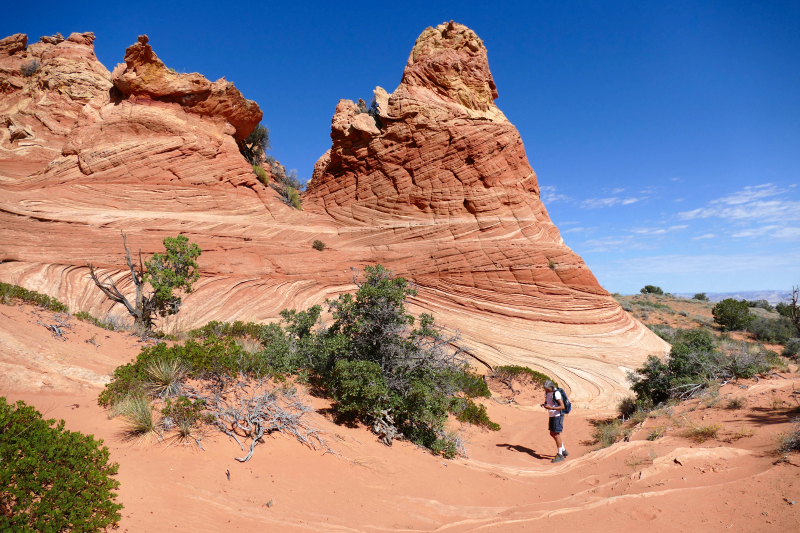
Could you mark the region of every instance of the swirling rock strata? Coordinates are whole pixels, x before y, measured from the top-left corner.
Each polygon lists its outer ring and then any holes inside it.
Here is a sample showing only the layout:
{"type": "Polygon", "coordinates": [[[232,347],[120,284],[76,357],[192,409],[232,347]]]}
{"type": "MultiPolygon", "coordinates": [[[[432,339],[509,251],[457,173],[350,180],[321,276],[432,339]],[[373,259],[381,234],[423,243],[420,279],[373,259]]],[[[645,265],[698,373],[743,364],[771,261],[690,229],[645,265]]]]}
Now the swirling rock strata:
{"type": "MultiPolygon", "coordinates": [[[[131,47],[112,75],[95,65],[89,33],[58,42],[58,35],[33,46],[59,51],[82,76],[66,77],[61,85],[51,83],[51,69],[38,74],[36,85],[3,78],[12,96],[28,91],[32,101],[63,96],[56,107],[72,113],[61,134],[52,137],[47,163],[27,153],[28,172],[6,173],[0,185],[0,279],[59,297],[74,310],[86,310],[99,317],[116,312],[87,279],[86,261],[92,262],[130,291],[119,232],[127,233],[129,245],[147,255],[161,250],[161,239],[181,233],[202,246],[202,277],[180,314],[163,324],[166,330],[192,328],[212,320],[275,320],[283,307],[303,308],[354,288],[351,269],[379,262],[416,282],[420,292],[413,302],[414,312],[432,311],[446,327],[460,330],[478,365],[523,364],[551,374],[571,389],[574,402],[606,406],[626,391],[625,370],[639,365],[649,353],[663,353],[667,345],[631,317],[601,287],[581,259],[564,244],[539,197],[537,179],[528,162],[519,134],[493,102],[497,95],[483,44],[468,28],[452,23],[423,31],[412,51],[399,87],[391,94],[376,88],[377,113],[365,113],[349,100],[340,101],[332,120],[332,147],[317,163],[300,212],[284,204],[273,190],[258,182],[236,145],[261,118],[260,109],[223,80],[212,83],[198,74],[174,74],[158,60],[144,37],[131,47]],[[96,90],[79,97],[89,78],[96,80],[96,90]],[[310,247],[316,239],[327,245],[323,253],[310,247]]],[[[18,36],[0,42],[0,67],[11,73],[33,53],[18,36]]]]}

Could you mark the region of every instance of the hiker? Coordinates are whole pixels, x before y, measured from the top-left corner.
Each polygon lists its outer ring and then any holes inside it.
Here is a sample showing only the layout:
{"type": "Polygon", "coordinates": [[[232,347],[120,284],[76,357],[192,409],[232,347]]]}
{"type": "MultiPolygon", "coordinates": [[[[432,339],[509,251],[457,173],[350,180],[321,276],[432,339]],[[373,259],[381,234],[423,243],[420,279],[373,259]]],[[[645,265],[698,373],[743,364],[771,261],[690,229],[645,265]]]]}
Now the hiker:
{"type": "Polygon", "coordinates": [[[545,402],[540,406],[549,410],[549,422],[548,426],[551,436],[555,441],[557,448],[557,453],[552,461],[554,463],[564,461],[568,454],[564,446],[562,438],[563,426],[565,414],[568,410],[565,402],[566,396],[562,389],[558,389],[554,383],[550,380],[546,380],[543,385],[546,393],[545,402]]]}

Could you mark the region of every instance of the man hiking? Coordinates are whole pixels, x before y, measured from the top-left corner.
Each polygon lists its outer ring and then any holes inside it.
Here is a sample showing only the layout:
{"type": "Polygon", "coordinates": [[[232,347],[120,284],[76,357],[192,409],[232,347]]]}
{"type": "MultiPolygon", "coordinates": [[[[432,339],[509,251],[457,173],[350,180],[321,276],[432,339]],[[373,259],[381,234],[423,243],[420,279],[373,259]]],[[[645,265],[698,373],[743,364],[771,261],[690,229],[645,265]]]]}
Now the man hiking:
{"type": "Polygon", "coordinates": [[[561,392],[551,380],[546,380],[543,386],[546,393],[545,402],[541,404],[541,407],[548,409],[549,417],[549,422],[548,427],[551,436],[555,441],[557,448],[557,453],[551,462],[555,463],[564,461],[568,453],[563,444],[562,435],[563,430],[564,414],[567,409],[565,403],[566,396],[561,392]]]}

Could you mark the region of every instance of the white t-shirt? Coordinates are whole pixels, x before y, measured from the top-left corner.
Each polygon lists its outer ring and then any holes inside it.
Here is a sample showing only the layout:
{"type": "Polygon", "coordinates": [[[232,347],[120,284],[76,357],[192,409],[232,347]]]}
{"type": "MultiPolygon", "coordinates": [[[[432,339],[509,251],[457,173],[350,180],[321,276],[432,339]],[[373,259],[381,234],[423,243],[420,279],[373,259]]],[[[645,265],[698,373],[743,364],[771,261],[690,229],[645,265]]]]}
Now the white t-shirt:
{"type": "MultiPolygon", "coordinates": [[[[548,407],[558,407],[559,405],[558,400],[562,400],[562,396],[560,392],[556,390],[556,391],[546,393],[546,400],[545,402],[548,407]]],[[[550,417],[554,417],[561,416],[563,412],[562,410],[550,409],[548,411],[550,417]]]]}

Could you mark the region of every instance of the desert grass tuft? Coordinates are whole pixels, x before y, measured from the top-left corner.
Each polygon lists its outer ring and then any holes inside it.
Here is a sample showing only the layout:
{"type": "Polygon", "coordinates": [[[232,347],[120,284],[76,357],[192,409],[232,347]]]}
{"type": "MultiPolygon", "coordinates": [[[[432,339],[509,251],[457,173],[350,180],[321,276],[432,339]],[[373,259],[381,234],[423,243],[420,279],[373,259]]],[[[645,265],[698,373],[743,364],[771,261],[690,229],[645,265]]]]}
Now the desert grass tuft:
{"type": "Polygon", "coordinates": [[[143,369],[148,378],[147,388],[155,396],[162,398],[174,396],[180,392],[180,387],[182,382],[188,373],[188,369],[185,363],[177,359],[166,360],[162,358],[154,360],[143,369]]]}
{"type": "Polygon", "coordinates": [[[795,418],[792,429],[778,437],[778,450],[780,453],[787,454],[791,452],[800,452],[800,418],[795,418]]]}
{"type": "Polygon", "coordinates": [[[593,431],[592,436],[597,444],[599,444],[601,448],[606,448],[612,445],[625,435],[625,431],[619,420],[607,420],[605,421],[595,421],[595,428],[593,431]]]}
{"type": "Polygon", "coordinates": [[[744,398],[739,397],[737,398],[733,398],[728,400],[727,409],[734,409],[732,410],[744,408],[746,404],[746,402],[744,398]]]}
{"type": "Polygon", "coordinates": [[[152,407],[146,397],[134,397],[123,403],[125,410],[120,414],[125,420],[125,425],[122,435],[124,440],[133,440],[142,443],[146,443],[159,436],[157,429],[159,424],[154,417],[152,407]]]}
{"type": "Polygon", "coordinates": [[[685,436],[699,443],[705,442],[707,440],[716,438],[718,433],[722,429],[723,425],[718,423],[716,424],[693,426],[686,431],[685,436]]]}

